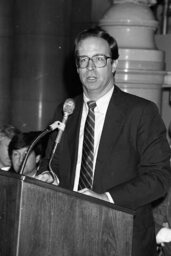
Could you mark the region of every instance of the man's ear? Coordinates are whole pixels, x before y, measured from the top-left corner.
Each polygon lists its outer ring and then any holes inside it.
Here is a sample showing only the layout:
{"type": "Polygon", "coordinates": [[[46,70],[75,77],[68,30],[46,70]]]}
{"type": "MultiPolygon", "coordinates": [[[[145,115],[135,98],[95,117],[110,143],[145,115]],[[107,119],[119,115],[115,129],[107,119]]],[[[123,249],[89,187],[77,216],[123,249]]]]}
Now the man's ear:
{"type": "Polygon", "coordinates": [[[118,58],[117,60],[113,60],[112,67],[112,73],[115,73],[118,63],[118,58]]]}

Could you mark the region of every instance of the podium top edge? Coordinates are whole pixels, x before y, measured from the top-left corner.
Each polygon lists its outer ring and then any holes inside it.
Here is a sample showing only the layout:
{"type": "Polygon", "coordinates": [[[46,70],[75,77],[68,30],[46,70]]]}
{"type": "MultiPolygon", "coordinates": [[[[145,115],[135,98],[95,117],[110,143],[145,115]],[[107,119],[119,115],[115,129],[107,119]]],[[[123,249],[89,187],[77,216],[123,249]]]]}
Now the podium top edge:
{"type": "Polygon", "coordinates": [[[131,215],[136,215],[136,211],[135,211],[131,209],[127,208],[102,200],[92,197],[86,195],[70,190],[50,184],[47,183],[28,176],[22,175],[15,173],[11,173],[7,171],[4,171],[0,170],[0,176],[5,176],[8,178],[12,179],[17,180],[22,183],[27,183],[35,185],[41,187],[43,187],[63,193],[64,193],[71,196],[77,197],[77,198],[91,202],[95,204],[102,205],[107,207],[110,208],[127,213],[131,215]]]}

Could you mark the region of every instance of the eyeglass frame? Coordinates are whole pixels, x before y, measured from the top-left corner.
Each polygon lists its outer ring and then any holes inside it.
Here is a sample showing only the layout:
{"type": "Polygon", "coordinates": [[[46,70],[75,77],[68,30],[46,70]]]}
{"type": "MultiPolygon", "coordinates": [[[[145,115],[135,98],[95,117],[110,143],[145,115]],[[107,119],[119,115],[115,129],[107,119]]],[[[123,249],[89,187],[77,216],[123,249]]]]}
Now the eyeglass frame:
{"type": "Polygon", "coordinates": [[[77,54],[76,59],[76,64],[78,68],[83,69],[88,67],[90,60],[91,60],[96,68],[101,68],[105,67],[107,65],[107,61],[108,59],[112,59],[112,57],[104,55],[105,54],[96,54],[91,57],[85,55],[79,56],[77,54]],[[99,57],[97,56],[103,56],[105,59],[105,64],[103,66],[99,67],[97,67],[95,63],[94,62],[93,58],[95,57],[99,57]],[[79,62],[79,58],[81,58],[82,57],[86,57],[88,59],[87,64],[85,67],[82,67],[78,64],[81,64],[79,62]]]}

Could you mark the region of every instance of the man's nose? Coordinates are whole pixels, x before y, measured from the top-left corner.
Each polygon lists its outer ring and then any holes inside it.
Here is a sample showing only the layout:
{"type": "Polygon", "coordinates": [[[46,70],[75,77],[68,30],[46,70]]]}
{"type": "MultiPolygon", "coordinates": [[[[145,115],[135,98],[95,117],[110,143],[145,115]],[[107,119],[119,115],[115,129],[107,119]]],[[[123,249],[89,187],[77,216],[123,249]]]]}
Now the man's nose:
{"type": "Polygon", "coordinates": [[[95,68],[95,65],[92,59],[89,59],[87,69],[91,70],[95,68]]]}

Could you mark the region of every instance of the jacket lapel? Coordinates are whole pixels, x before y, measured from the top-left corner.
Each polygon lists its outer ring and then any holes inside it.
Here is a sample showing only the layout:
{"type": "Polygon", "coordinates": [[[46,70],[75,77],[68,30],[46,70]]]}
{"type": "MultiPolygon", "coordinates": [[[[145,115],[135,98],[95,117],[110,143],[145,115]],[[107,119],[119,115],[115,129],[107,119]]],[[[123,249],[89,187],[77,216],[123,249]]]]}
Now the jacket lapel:
{"type": "Polygon", "coordinates": [[[118,89],[115,85],[115,89],[109,104],[106,116],[102,133],[99,148],[97,157],[96,162],[95,172],[94,181],[94,190],[98,190],[98,187],[100,183],[100,179],[102,183],[102,178],[104,174],[106,161],[110,156],[113,147],[115,143],[123,125],[125,117],[124,110],[122,100],[122,96],[119,95],[121,94],[120,89],[118,89]]]}

